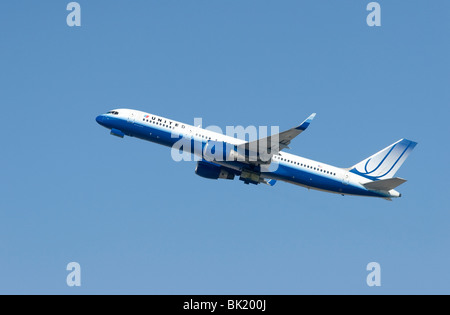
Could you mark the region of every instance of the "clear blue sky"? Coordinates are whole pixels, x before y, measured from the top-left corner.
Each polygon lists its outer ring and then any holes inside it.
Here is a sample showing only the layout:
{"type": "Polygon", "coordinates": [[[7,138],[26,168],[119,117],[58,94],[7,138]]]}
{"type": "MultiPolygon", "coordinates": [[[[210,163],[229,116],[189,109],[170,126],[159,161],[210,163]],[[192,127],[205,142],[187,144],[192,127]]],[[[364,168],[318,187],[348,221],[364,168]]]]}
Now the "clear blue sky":
{"type": "Polygon", "coordinates": [[[369,28],[366,23],[368,0],[274,1],[257,0],[205,1],[79,1],[82,9],[82,28],[69,28],[66,24],[66,1],[8,1],[0,5],[0,104],[2,112],[0,170],[0,293],[284,294],[321,293],[450,293],[449,113],[450,91],[450,4],[449,0],[422,1],[379,1],[382,7],[382,28],[369,28]],[[209,181],[194,175],[195,162],[174,163],[169,149],[134,139],[112,137],[94,121],[97,114],[121,107],[138,109],[189,123],[201,116],[205,125],[278,125],[282,129],[293,127],[314,111],[318,114],[311,127],[291,144],[291,153],[343,167],[351,166],[404,136],[420,143],[397,174],[409,181],[399,188],[405,197],[392,201],[326,194],[278,182],[276,186],[247,186],[239,181],[209,181]],[[74,260],[82,265],[82,287],[70,289],[66,284],[66,265],[74,260]],[[374,260],[382,266],[382,288],[368,288],[366,265],[374,260]]]}

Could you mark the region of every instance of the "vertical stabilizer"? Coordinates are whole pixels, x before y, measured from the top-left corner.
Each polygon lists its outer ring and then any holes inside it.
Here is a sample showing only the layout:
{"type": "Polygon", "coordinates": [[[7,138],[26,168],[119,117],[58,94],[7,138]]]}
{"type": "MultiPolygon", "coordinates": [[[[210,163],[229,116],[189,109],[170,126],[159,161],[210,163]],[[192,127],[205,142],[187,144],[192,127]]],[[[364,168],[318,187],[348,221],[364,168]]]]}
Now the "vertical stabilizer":
{"type": "Polygon", "coordinates": [[[352,167],[349,171],[374,181],[392,178],[418,143],[406,139],[402,139],[352,167]]]}

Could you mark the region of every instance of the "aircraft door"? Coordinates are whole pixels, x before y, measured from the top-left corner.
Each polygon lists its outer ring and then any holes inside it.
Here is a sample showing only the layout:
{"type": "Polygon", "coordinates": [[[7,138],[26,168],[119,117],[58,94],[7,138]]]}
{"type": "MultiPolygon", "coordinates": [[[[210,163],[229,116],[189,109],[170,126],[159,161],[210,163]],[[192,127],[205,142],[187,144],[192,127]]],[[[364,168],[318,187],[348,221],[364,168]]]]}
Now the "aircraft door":
{"type": "Polygon", "coordinates": [[[349,174],[347,171],[344,175],[342,183],[346,185],[348,185],[350,180],[349,178],[349,174]]]}
{"type": "Polygon", "coordinates": [[[134,124],[136,119],[136,116],[134,112],[130,112],[128,119],[128,123],[130,123],[134,124]]]}

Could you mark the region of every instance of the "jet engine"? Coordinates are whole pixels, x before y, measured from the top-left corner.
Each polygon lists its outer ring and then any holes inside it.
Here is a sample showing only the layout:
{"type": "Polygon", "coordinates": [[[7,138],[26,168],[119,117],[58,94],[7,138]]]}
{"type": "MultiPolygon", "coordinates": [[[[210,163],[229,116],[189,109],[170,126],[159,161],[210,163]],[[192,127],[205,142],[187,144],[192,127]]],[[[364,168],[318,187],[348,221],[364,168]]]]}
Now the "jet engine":
{"type": "Polygon", "coordinates": [[[224,179],[233,180],[235,176],[234,173],[230,172],[224,168],[222,166],[211,163],[199,161],[196,168],[195,172],[198,176],[209,179],[220,179],[218,178],[224,179]]]}

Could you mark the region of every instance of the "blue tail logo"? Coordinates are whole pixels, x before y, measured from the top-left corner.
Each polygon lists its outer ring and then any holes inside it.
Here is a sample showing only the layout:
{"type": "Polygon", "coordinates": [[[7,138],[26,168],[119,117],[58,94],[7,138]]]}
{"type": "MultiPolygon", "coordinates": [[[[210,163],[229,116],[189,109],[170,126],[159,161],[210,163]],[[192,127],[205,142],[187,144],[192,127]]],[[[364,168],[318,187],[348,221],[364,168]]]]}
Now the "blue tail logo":
{"type": "Polygon", "coordinates": [[[406,139],[402,139],[359,163],[351,168],[350,172],[364,177],[374,181],[384,179],[393,178],[395,174],[418,143],[406,139]]]}

